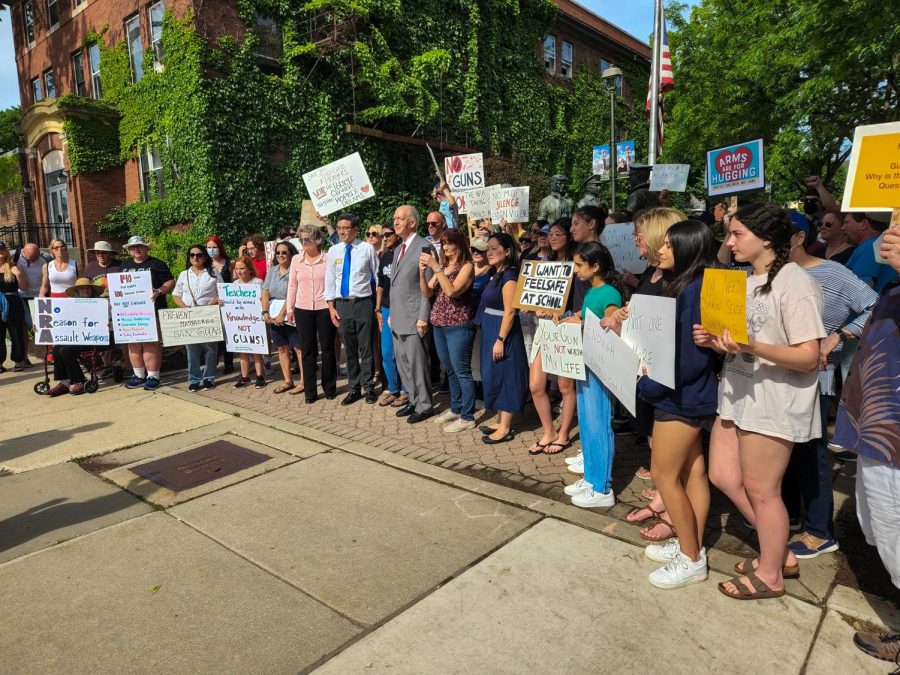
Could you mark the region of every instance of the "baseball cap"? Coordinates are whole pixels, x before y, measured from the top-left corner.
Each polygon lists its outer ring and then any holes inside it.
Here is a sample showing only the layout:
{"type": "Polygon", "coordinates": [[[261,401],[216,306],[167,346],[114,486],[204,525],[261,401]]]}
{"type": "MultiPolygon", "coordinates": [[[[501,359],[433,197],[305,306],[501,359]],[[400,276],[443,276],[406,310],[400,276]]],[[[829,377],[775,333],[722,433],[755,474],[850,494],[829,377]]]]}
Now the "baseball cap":
{"type": "Polygon", "coordinates": [[[482,252],[486,251],[487,247],[487,241],[483,239],[475,239],[470,242],[470,247],[482,252]]]}
{"type": "Polygon", "coordinates": [[[794,210],[789,210],[788,214],[796,230],[801,231],[808,237],[810,232],[810,222],[804,215],[794,210]]]}

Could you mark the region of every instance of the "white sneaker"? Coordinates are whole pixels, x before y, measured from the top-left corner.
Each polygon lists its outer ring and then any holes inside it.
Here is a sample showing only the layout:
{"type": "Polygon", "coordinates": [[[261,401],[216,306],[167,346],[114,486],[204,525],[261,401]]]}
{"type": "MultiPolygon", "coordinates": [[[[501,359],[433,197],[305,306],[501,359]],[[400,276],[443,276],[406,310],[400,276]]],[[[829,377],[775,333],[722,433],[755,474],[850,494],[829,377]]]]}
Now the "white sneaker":
{"type": "Polygon", "coordinates": [[[569,472],[578,475],[584,475],[584,464],[583,460],[568,464],[567,469],[569,472]]]}
{"type": "Polygon", "coordinates": [[[565,495],[574,496],[581,493],[586,490],[592,490],[592,485],[583,478],[574,483],[566,486],[564,489],[565,495]]]}
{"type": "Polygon", "coordinates": [[[673,589],[704,581],[708,578],[707,562],[705,554],[701,551],[700,559],[696,562],[692,561],[679,551],[676,556],[667,562],[663,567],[656,570],[648,576],[648,580],[653,586],[663,589],[673,589]]]}
{"type": "Polygon", "coordinates": [[[459,418],[444,427],[443,431],[447,433],[454,433],[472,429],[474,429],[476,425],[474,420],[464,420],[459,418]]]}
{"type": "Polygon", "coordinates": [[[454,413],[449,408],[445,411],[433,419],[434,423],[438,424],[450,422],[455,420],[459,418],[458,414],[454,413]]]}
{"type": "Polygon", "coordinates": [[[609,507],[615,506],[615,495],[611,490],[607,493],[595,492],[592,488],[588,488],[578,494],[573,496],[571,500],[572,504],[584,508],[609,507]]]}
{"type": "Polygon", "coordinates": [[[568,457],[564,458],[564,462],[568,465],[583,463],[583,452],[579,452],[576,456],[568,457]]]}
{"type": "Polygon", "coordinates": [[[680,551],[680,547],[678,538],[672,538],[661,544],[650,544],[645,547],[645,556],[656,562],[664,564],[673,559],[680,551]]]}

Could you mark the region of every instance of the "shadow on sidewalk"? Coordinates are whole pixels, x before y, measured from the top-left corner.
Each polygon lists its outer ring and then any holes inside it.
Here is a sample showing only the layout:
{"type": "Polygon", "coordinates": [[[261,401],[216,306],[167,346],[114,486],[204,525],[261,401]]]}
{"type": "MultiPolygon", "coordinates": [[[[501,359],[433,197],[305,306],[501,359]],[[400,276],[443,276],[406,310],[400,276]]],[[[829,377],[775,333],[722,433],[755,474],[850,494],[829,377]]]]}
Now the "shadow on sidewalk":
{"type": "Polygon", "coordinates": [[[105,428],[111,426],[111,422],[95,422],[88,424],[67,429],[59,429],[39,432],[18,437],[0,440],[0,463],[23,456],[72,439],[79,434],[105,428]]]}

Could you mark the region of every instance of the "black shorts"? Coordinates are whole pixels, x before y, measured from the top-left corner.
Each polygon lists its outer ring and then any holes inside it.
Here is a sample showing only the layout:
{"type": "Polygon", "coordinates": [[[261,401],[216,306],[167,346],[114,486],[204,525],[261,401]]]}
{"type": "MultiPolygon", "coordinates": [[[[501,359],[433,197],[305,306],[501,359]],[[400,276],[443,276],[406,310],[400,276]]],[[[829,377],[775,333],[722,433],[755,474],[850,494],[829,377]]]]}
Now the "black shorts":
{"type": "Polygon", "coordinates": [[[300,349],[300,343],[299,335],[295,326],[287,324],[270,324],[269,329],[271,340],[275,347],[280,347],[288,345],[294,349],[300,349]]]}
{"type": "Polygon", "coordinates": [[[710,432],[713,424],[716,418],[715,414],[699,417],[692,417],[682,416],[656,408],[654,412],[654,420],[659,422],[676,421],[686,424],[692,427],[704,430],[710,432]]]}

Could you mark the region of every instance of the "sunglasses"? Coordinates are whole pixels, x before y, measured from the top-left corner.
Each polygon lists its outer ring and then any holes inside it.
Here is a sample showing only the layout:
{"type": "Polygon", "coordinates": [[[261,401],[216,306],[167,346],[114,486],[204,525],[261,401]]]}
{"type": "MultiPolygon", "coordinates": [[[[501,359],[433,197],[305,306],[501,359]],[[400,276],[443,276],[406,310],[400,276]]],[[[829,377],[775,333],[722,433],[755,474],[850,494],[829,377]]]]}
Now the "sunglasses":
{"type": "Polygon", "coordinates": [[[475,248],[470,248],[471,253],[474,254],[483,255],[485,252],[479,249],[475,248]]]}
{"type": "Polygon", "coordinates": [[[66,250],[67,248],[67,246],[53,246],[52,249],[55,250],[66,250]]]}
{"type": "Polygon", "coordinates": [[[429,226],[437,226],[441,224],[441,222],[439,221],[426,221],[426,224],[429,226]]]}
{"type": "Polygon", "coordinates": [[[310,238],[302,238],[300,239],[301,245],[305,246],[314,242],[314,240],[310,238]]]}
{"type": "Polygon", "coordinates": [[[367,238],[368,237],[379,238],[383,235],[377,232],[371,231],[366,233],[367,238]]]}
{"type": "Polygon", "coordinates": [[[196,253],[192,251],[188,256],[192,259],[196,258],[199,259],[206,257],[206,254],[201,252],[196,253]]]}
{"type": "Polygon", "coordinates": [[[276,251],[275,255],[278,256],[285,256],[290,255],[290,252],[286,250],[279,250],[281,251],[276,251]]]}
{"type": "Polygon", "coordinates": [[[393,231],[388,230],[382,232],[382,237],[386,237],[395,236],[395,232],[393,231]]]}

